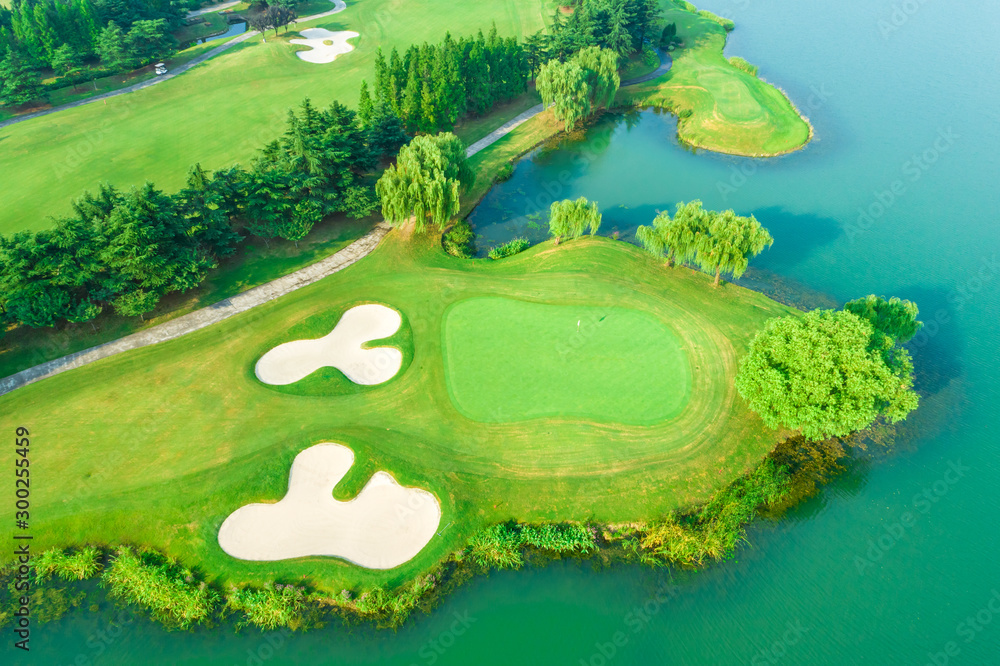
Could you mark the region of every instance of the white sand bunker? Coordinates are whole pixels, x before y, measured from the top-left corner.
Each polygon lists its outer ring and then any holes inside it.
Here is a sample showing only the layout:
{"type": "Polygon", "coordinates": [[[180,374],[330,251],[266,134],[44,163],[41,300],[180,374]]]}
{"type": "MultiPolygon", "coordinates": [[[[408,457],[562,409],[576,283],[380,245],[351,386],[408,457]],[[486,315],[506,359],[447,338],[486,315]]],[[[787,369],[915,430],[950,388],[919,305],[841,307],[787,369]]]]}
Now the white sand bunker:
{"type": "Polygon", "coordinates": [[[272,385],[287,385],[300,380],[322,367],[334,367],[340,370],[354,383],[362,385],[375,385],[387,381],[397,374],[402,364],[402,351],[393,347],[362,348],[364,343],[385,338],[397,332],[402,324],[401,314],[391,308],[377,304],[367,304],[354,307],[345,312],[331,333],[319,339],[293,341],[279,345],[263,355],[255,365],[255,374],[262,382],[272,385]]]}
{"type": "Polygon", "coordinates": [[[306,39],[290,39],[291,44],[310,46],[311,50],[298,51],[296,55],[301,59],[308,62],[319,64],[333,63],[337,56],[347,53],[355,48],[347,40],[358,37],[359,33],[351,31],[339,31],[335,32],[320,28],[309,28],[299,32],[306,39]]]}
{"type": "Polygon", "coordinates": [[[323,443],[308,448],[297,455],[291,467],[288,492],[279,502],[272,504],[252,504],[241,507],[226,519],[219,530],[218,541],[224,551],[235,558],[256,561],[270,561],[309,556],[327,556],[340,557],[369,569],[390,569],[412,559],[434,536],[441,519],[440,505],[432,494],[422,489],[401,487],[387,472],[377,471],[355,499],[345,502],[334,500],[332,490],[353,465],[354,455],[350,448],[334,443],[323,443]]]}

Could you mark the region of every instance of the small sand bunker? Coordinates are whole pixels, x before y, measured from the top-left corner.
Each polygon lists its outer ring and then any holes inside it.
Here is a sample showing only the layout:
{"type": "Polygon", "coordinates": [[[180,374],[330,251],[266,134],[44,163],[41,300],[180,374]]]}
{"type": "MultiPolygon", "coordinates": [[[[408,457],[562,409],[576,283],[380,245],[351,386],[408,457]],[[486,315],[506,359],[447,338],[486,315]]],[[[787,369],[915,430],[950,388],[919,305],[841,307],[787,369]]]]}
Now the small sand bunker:
{"type": "Polygon", "coordinates": [[[348,379],[359,385],[376,385],[389,380],[399,372],[402,364],[402,351],[393,347],[362,348],[364,343],[385,338],[398,331],[402,323],[401,315],[391,308],[377,304],[366,304],[352,308],[345,312],[331,333],[319,339],[293,341],[279,345],[263,355],[255,365],[255,374],[262,382],[272,385],[287,385],[300,380],[322,367],[334,367],[342,371],[348,379]]]}
{"type": "Polygon", "coordinates": [[[351,31],[339,31],[335,32],[320,28],[309,28],[299,32],[306,39],[290,39],[291,44],[310,46],[311,50],[298,51],[296,55],[301,59],[311,63],[324,64],[333,62],[337,57],[350,51],[354,48],[347,40],[358,37],[359,33],[351,31]]]}
{"type": "Polygon", "coordinates": [[[412,559],[435,535],[441,519],[439,500],[423,489],[401,487],[390,474],[378,470],[354,500],[343,502],[334,500],[332,490],[353,465],[354,455],[350,448],[336,443],[323,443],[311,447],[298,454],[292,463],[287,494],[279,502],[272,504],[249,504],[238,509],[223,522],[218,535],[218,543],[226,553],[238,559],[256,561],[271,561],[310,556],[340,557],[363,567],[373,569],[390,569],[412,559]]]}

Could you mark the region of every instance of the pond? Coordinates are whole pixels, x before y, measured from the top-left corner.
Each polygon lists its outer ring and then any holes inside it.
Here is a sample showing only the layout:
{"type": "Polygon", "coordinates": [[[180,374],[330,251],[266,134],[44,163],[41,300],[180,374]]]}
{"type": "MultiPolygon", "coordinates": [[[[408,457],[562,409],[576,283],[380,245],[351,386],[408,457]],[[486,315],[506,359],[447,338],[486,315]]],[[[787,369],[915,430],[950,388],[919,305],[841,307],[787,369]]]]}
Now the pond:
{"type": "Polygon", "coordinates": [[[627,567],[594,572],[588,564],[570,563],[491,575],[464,586],[430,616],[420,615],[396,633],[335,626],[296,637],[221,630],[171,634],[141,619],[104,642],[113,615],[80,613],[37,629],[37,663],[71,663],[80,654],[96,663],[508,664],[895,664],[947,659],[967,664],[995,663],[1000,650],[1000,622],[989,606],[1000,584],[996,560],[1000,456],[996,427],[1000,400],[1000,189],[996,184],[1000,169],[1000,51],[990,30],[976,28],[1000,24],[1000,4],[979,0],[962,3],[913,3],[914,11],[893,16],[893,3],[852,0],[830,3],[715,1],[704,6],[737,22],[727,51],[760,66],[762,76],[786,89],[816,126],[817,138],[805,151],[765,161],[689,152],[676,144],[673,118],[651,112],[607,117],[578,142],[536,151],[472,213],[482,249],[515,235],[544,238],[544,220],[533,216],[551,198],[586,196],[601,203],[605,231],[630,239],[635,227],[682,200],[702,199],[708,208],[754,213],[774,234],[775,246],[753,262],[759,284],[787,290],[812,303],[837,303],[869,293],[905,297],[918,302],[926,329],[912,344],[923,398],[893,451],[858,464],[780,523],[756,523],[735,560],[671,580],[666,572],[627,567]]]}
{"type": "Polygon", "coordinates": [[[230,23],[228,29],[224,32],[219,34],[196,40],[195,44],[201,44],[212,41],[229,38],[246,32],[247,28],[247,23],[244,21],[238,21],[240,22],[230,23]]]}

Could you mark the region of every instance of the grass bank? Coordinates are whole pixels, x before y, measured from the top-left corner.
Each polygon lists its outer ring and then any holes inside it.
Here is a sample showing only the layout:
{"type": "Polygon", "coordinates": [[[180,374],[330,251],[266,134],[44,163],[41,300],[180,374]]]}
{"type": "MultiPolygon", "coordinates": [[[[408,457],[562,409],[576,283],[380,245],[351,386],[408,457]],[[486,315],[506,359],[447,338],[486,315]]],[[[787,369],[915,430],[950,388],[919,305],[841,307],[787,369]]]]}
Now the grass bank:
{"type": "Polygon", "coordinates": [[[784,92],[726,59],[723,53],[728,33],[718,22],[684,9],[678,4],[668,0],[663,21],[677,25],[677,36],[683,44],[671,52],[675,64],[665,77],[623,89],[615,100],[620,104],[663,107],[678,116],[678,134],[681,141],[695,147],[728,154],[759,157],[774,156],[795,151],[806,145],[812,136],[812,128],[784,92]]]}
{"type": "MultiPolygon", "coordinates": [[[[161,551],[223,583],[296,582],[323,591],[404,584],[446,558],[479,530],[507,520],[621,522],[651,520],[703,500],[758,464],[777,440],[742,404],[732,386],[736,361],[766,319],[792,312],[761,295],[733,286],[713,290],[708,277],[685,269],[671,270],[631,245],[600,238],[578,240],[555,247],[547,243],[500,262],[466,261],[445,256],[437,237],[394,233],[372,254],[343,271],[282,298],[182,338],[113,357],[31,385],[0,398],[1,408],[31,430],[39,443],[31,463],[40,470],[32,496],[38,549],[69,544],[144,544],[161,551]],[[618,307],[644,311],[681,339],[692,373],[691,397],[681,414],[652,425],[629,425],[598,418],[545,418],[487,424],[463,417],[449,399],[442,355],[444,311],[455,303],[481,295],[567,306],[618,307]],[[283,497],[292,458],[303,448],[322,441],[336,441],[353,448],[358,462],[334,493],[343,500],[356,494],[376,470],[385,469],[403,483],[434,491],[443,506],[442,531],[415,559],[391,571],[371,571],[323,557],[260,564],[235,560],[220,550],[215,538],[221,522],[240,505],[283,497]],[[345,395],[290,395],[258,383],[252,365],[278,336],[337,304],[370,300],[399,308],[411,326],[414,353],[408,369],[377,389],[345,395]]],[[[634,400],[660,400],[637,391],[634,400]]]]}

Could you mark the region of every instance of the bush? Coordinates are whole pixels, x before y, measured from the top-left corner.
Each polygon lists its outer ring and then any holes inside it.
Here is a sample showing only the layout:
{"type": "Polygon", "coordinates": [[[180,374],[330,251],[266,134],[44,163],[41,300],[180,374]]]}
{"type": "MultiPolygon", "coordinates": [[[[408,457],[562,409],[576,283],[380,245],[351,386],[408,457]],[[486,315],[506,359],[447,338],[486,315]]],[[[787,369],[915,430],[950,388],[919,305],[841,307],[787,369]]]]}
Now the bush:
{"type": "Polygon", "coordinates": [[[95,547],[85,547],[71,554],[58,548],[48,550],[43,552],[34,558],[34,562],[36,581],[44,581],[49,579],[54,575],[65,580],[83,580],[91,577],[101,570],[100,553],[95,547]]]}
{"type": "Polygon", "coordinates": [[[530,246],[530,242],[525,238],[519,237],[511,240],[503,244],[493,248],[489,251],[488,256],[491,260],[497,260],[518,254],[526,249],[530,246]]]}
{"type": "Polygon", "coordinates": [[[500,167],[495,175],[494,180],[495,183],[505,182],[511,178],[514,172],[514,166],[512,162],[508,161],[500,167]]]}
{"type": "Polygon", "coordinates": [[[290,585],[270,585],[264,589],[234,588],[227,594],[226,605],[229,610],[242,612],[244,620],[237,622],[237,627],[252,625],[265,630],[273,630],[279,627],[297,628],[302,622],[301,610],[306,597],[305,592],[300,588],[290,585]]]}
{"type": "Polygon", "coordinates": [[[444,235],[442,241],[445,251],[450,255],[462,258],[472,258],[475,254],[475,239],[476,235],[468,221],[465,218],[455,223],[451,229],[444,235]]]}
{"type": "Polygon", "coordinates": [[[110,589],[110,595],[126,602],[142,606],[149,610],[154,618],[167,626],[183,629],[205,622],[211,615],[220,596],[205,583],[197,581],[192,571],[181,566],[174,561],[150,551],[137,551],[128,546],[117,549],[115,557],[103,575],[101,585],[110,589]]]}
{"type": "Polygon", "coordinates": [[[731,65],[755,77],[758,75],[758,67],[752,64],[740,57],[736,56],[732,56],[728,60],[731,65]]]}

